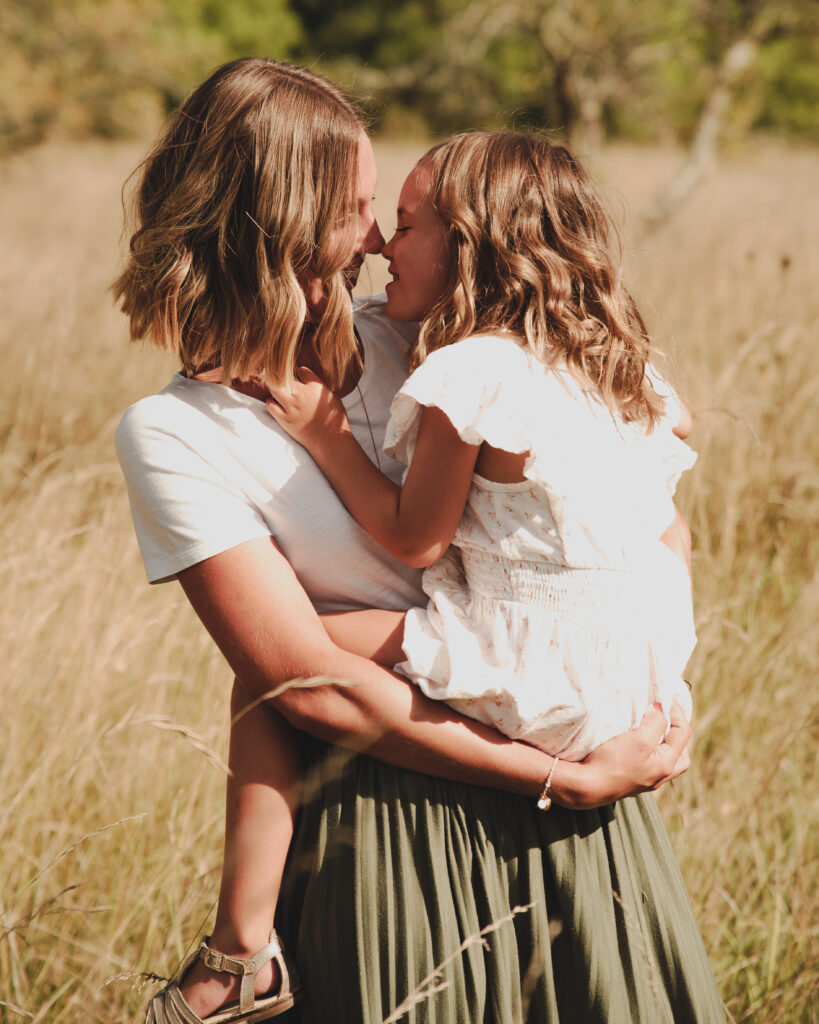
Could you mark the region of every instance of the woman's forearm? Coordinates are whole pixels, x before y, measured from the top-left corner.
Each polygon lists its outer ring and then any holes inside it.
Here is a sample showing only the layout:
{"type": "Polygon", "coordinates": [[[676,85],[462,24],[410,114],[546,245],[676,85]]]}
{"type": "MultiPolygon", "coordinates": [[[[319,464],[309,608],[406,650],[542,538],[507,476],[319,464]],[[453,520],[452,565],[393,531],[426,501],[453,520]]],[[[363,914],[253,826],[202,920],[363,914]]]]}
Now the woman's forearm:
{"type": "MultiPolygon", "coordinates": [[[[371,661],[342,650],[332,643],[284,556],[269,538],[248,542],[187,569],[179,577],[187,597],[242,684],[254,697],[269,699],[293,725],[321,739],[364,752],[396,766],[536,797],[553,763],[551,756],[458,715],[445,704],[427,699],[409,683],[371,661]],[[292,680],[326,680],[306,686],[290,684],[292,680]]],[[[574,807],[588,807],[649,788],[671,775],[682,751],[666,743],[663,759],[655,755],[666,721],[658,712],[660,724],[639,744],[636,729],[629,737],[617,738],[593,753],[585,764],[559,764],[552,780],[552,799],[574,807]],[[614,750],[601,774],[599,751],[614,750]]]]}
{"type": "MultiPolygon", "coordinates": [[[[277,707],[294,726],[316,737],[400,767],[459,782],[491,787],[537,799],[555,758],[527,744],[511,740],[492,729],[457,714],[444,703],[427,699],[415,686],[376,665],[366,662],[358,682],[346,686],[324,682],[314,687],[287,689],[274,699],[277,707]],[[370,664],[379,674],[378,680],[371,677],[370,664]]],[[[554,803],[579,810],[597,807],[624,797],[651,790],[687,770],[690,727],[678,708],[673,712],[669,734],[663,739],[667,724],[661,709],[649,708],[641,725],[597,748],[584,762],[559,761],[552,776],[549,792],[554,803]]],[[[342,672],[359,672],[359,659],[342,667],[342,672]]]]}
{"type": "Polygon", "coordinates": [[[427,699],[417,688],[379,666],[339,651],[332,674],[342,679],[355,675],[355,682],[338,684],[325,682],[311,688],[289,688],[273,700],[277,708],[294,726],[324,740],[361,752],[400,767],[461,782],[485,785],[535,797],[553,761],[548,755],[527,745],[513,742],[487,727],[460,716],[443,703],[427,699]]]}

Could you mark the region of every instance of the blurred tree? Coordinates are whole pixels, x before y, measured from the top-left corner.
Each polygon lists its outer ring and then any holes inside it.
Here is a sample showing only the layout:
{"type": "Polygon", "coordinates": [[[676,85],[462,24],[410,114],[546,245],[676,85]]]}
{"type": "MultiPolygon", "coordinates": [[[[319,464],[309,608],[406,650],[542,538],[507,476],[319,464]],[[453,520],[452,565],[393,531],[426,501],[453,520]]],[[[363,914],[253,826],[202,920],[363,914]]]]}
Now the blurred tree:
{"type": "MultiPolygon", "coordinates": [[[[761,54],[773,43],[785,44],[791,54],[798,51],[799,39],[816,39],[819,32],[819,5],[813,0],[703,0],[694,11],[704,52],[703,73],[709,83],[685,160],[677,173],[650,203],[643,216],[642,229],[647,232],[660,227],[685,201],[715,161],[719,142],[736,108],[735,93],[744,86],[747,91],[754,78],[760,83],[761,54]]],[[[759,120],[753,111],[757,99],[740,130],[746,130],[759,120]]]]}
{"type": "Polygon", "coordinates": [[[676,39],[684,38],[690,0],[503,0],[404,0],[391,8],[388,19],[376,2],[358,4],[356,18],[348,17],[339,3],[319,4],[317,0],[292,0],[325,61],[357,90],[371,93],[384,104],[397,103],[420,108],[439,131],[474,126],[500,118],[561,128],[581,150],[592,148],[602,139],[606,124],[613,124],[616,111],[650,90],[660,80],[657,71],[662,61],[673,57],[676,39]],[[355,48],[358,39],[366,64],[353,63],[344,55],[355,48]]]}
{"type": "Polygon", "coordinates": [[[701,116],[716,88],[721,131],[733,121],[739,131],[758,125],[819,133],[819,75],[816,70],[819,0],[397,0],[388,9],[377,0],[361,0],[352,8],[336,0],[291,0],[305,27],[310,54],[317,54],[325,69],[359,94],[369,96],[375,114],[396,106],[417,110],[434,131],[446,131],[501,122],[530,123],[561,129],[581,152],[591,152],[606,134],[625,134],[644,138],[673,137],[689,142],[701,129],[701,116]],[[753,56],[740,72],[728,50],[746,36],[749,43],[739,50],[753,56]],[[790,117],[785,107],[801,111],[790,117]]]}
{"type": "Polygon", "coordinates": [[[107,136],[150,130],[166,110],[179,103],[193,85],[220,62],[242,55],[260,53],[287,58],[301,40],[301,24],[290,10],[288,0],[146,0],[73,0],[69,4],[56,0],[4,0],[0,6],[0,37],[4,58],[0,70],[0,151],[36,142],[57,130],[72,135],[97,134],[107,136]]]}
{"type": "Polygon", "coordinates": [[[365,99],[377,125],[403,111],[423,129],[437,132],[510,123],[559,129],[584,153],[591,153],[605,135],[680,139],[713,153],[712,139],[760,127],[819,138],[819,0],[390,0],[223,0],[0,0],[0,150],[37,141],[51,132],[112,135],[147,130],[216,64],[235,56],[261,53],[317,65],[365,99]]]}

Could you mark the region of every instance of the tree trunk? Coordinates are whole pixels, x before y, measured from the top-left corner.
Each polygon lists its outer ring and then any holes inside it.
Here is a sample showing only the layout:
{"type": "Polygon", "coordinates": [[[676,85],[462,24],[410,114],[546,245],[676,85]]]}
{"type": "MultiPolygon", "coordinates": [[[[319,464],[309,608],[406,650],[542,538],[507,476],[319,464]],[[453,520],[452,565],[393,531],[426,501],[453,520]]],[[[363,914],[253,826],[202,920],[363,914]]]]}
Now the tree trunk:
{"type": "Polygon", "coordinates": [[[712,87],[699,118],[693,141],[683,165],[663,189],[659,192],[641,217],[639,234],[644,236],[658,230],[681,208],[715,163],[718,141],[729,111],[733,87],[741,76],[755,62],[759,48],[759,39],[750,34],[746,34],[732,43],[723,55],[712,87]]]}

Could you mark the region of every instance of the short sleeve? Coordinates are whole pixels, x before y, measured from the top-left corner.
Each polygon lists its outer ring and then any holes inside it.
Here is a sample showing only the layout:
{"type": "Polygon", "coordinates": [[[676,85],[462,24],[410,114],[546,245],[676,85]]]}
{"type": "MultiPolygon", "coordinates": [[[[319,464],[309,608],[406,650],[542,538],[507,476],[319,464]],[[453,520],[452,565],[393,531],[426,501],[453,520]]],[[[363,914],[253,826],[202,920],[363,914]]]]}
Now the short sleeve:
{"type": "Polygon", "coordinates": [[[393,401],[384,447],[388,455],[409,466],[414,449],[423,408],[434,407],[444,412],[465,443],[476,445],[485,442],[507,451],[522,452],[528,449],[526,422],[518,413],[529,401],[532,381],[527,354],[515,340],[507,337],[476,336],[432,352],[407,380],[393,401]]]}
{"type": "MultiPolygon", "coordinates": [[[[157,397],[139,402],[126,412],[117,429],[115,439],[118,458],[125,478],[134,526],[149,582],[156,583],[173,578],[181,571],[205,559],[249,540],[270,535],[270,530],[261,513],[214,464],[214,445],[209,445],[207,423],[193,424],[193,430],[176,431],[155,413],[157,397]],[[196,437],[200,443],[195,446],[184,438],[196,437]]],[[[194,410],[182,409],[182,415],[195,416],[194,410]]]]}

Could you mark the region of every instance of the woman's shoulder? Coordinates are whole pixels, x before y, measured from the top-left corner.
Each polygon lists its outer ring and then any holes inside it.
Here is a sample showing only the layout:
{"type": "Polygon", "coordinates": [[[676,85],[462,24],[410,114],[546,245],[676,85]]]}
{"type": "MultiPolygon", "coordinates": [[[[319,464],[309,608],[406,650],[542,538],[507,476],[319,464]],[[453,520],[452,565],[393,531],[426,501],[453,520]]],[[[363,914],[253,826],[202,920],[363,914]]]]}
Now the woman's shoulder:
{"type": "Polygon", "coordinates": [[[178,372],[160,392],[141,398],[125,410],[115,431],[115,439],[118,450],[125,444],[138,446],[152,437],[160,436],[186,438],[190,435],[207,428],[207,422],[213,423],[217,407],[235,404],[235,393],[221,385],[189,380],[178,372]]]}
{"type": "Polygon", "coordinates": [[[176,374],[165,388],[159,392],[139,399],[125,410],[116,428],[115,439],[118,449],[125,443],[139,443],[142,438],[155,431],[173,432],[181,421],[196,417],[195,407],[183,399],[185,378],[180,374],[176,374]]]}
{"type": "Polygon", "coordinates": [[[235,464],[250,466],[255,459],[265,466],[289,465],[293,460],[291,449],[298,447],[272,419],[261,401],[222,385],[188,379],[178,372],[164,389],[133,404],[125,411],[115,431],[115,445],[119,460],[126,474],[139,475],[152,469],[174,472],[182,465],[203,464],[214,466],[222,460],[231,467],[235,464]]]}

